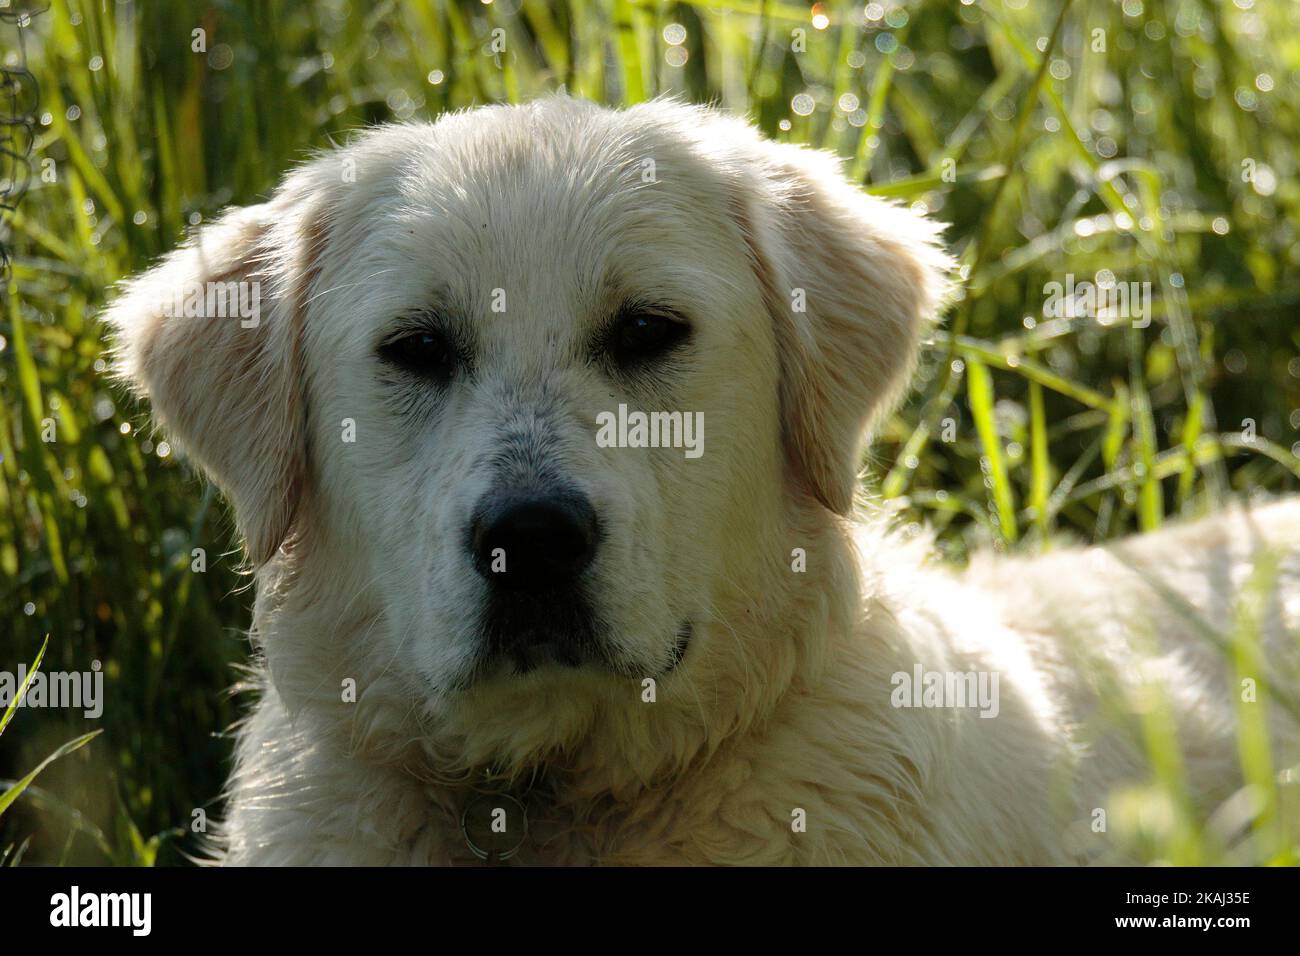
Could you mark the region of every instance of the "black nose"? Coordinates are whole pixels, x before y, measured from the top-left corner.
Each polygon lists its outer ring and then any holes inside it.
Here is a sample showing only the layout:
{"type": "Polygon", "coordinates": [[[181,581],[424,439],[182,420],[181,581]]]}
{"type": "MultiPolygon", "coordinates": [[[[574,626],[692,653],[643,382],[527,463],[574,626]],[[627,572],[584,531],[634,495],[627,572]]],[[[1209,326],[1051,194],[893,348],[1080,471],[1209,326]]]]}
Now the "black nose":
{"type": "Polygon", "coordinates": [[[597,518],[590,502],[581,494],[568,493],[559,495],[490,494],[477,508],[471,526],[471,545],[478,573],[496,586],[510,590],[535,591],[561,587],[572,582],[592,561],[598,538],[597,518]]]}

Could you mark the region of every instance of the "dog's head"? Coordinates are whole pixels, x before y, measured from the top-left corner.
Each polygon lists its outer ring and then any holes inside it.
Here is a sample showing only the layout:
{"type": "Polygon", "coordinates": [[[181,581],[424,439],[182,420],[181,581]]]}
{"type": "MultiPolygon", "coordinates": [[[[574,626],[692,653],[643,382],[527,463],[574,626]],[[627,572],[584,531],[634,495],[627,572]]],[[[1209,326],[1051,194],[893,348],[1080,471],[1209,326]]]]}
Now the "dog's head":
{"type": "Polygon", "coordinates": [[[424,124],[380,128],[297,169],[266,204],[230,211],[124,291],[107,316],[117,335],[120,368],[150,397],[161,422],[228,495],[254,565],[295,564],[318,609],[319,642],[374,679],[396,682],[427,711],[449,710],[468,700],[495,714],[628,686],[633,707],[642,680],[689,670],[708,642],[743,643],[746,620],[718,620],[723,606],[762,613],[810,517],[850,511],[865,436],[906,384],[923,321],[937,309],[947,264],[929,222],[849,186],[832,157],[762,140],[749,126],[713,111],[660,102],[615,112],[562,97],[522,106],[484,108],[424,124]]]}

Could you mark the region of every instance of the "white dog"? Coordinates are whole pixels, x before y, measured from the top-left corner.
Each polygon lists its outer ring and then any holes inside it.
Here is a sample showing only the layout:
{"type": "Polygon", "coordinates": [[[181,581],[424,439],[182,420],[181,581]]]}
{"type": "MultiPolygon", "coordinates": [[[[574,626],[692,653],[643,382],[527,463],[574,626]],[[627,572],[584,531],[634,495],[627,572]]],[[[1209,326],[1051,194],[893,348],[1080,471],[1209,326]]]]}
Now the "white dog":
{"type": "MultiPolygon", "coordinates": [[[[1300,606],[1300,504],[1291,501],[1101,548],[983,563],[960,575],[929,564],[925,542],[895,534],[853,503],[864,441],[907,384],[922,330],[943,304],[949,266],[933,223],[854,189],[829,155],[764,141],[748,125],[710,110],[658,102],[616,112],[562,97],[374,130],[294,171],[266,204],[231,211],[126,289],[109,312],[121,369],[152,401],[161,422],[230,497],[255,572],[259,702],[241,729],[221,852],[226,863],[449,863],[487,858],[551,864],[1050,863],[1109,858],[1096,822],[1116,786],[1149,777],[1140,739],[1098,723],[1102,685],[1150,706],[1153,674],[1179,730],[1189,788],[1208,807],[1240,786],[1234,732],[1239,682],[1211,639],[1232,633],[1236,597],[1262,558],[1272,562],[1259,620],[1271,655],[1251,677],[1273,689],[1294,661],[1300,606]]],[[[1279,739],[1295,741],[1295,725],[1277,722],[1279,739]]]]}

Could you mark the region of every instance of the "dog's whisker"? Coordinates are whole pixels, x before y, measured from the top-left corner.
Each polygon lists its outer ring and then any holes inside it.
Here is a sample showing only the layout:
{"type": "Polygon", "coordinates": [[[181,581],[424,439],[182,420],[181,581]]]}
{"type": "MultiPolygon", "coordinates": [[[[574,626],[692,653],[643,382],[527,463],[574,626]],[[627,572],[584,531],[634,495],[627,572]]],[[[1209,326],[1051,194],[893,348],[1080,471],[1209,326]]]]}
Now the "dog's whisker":
{"type": "Polygon", "coordinates": [[[378,277],[395,273],[396,269],[389,268],[377,271],[355,281],[341,284],[317,291],[306,299],[307,304],[313,304],[327,295],[350,289],[366,286],[378,277]]]}

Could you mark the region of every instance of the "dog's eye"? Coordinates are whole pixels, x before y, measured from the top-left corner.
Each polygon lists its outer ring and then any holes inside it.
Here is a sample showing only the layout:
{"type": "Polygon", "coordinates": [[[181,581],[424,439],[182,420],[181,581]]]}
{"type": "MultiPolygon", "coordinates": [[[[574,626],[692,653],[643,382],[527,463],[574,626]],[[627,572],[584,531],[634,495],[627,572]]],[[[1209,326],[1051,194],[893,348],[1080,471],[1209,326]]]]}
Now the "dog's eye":
{"type": "Polygon", "coordinates": [[[386,361],[412,374],[443,382],[449,380],[455,369],[457,354],[449,340],[441,333],[431,330],[422,330],[395,339],[380,347],[379,354],[386,361]]]}
{"type": "Polygon", "coordinates": [[[609,340],[609,351],[621,365],[630,366],[656,358],[667,353],[682,343],[690,334],[690,326],[680,319],[657,312],[636,309],[625,311],[616,321],[609,340]]]}

